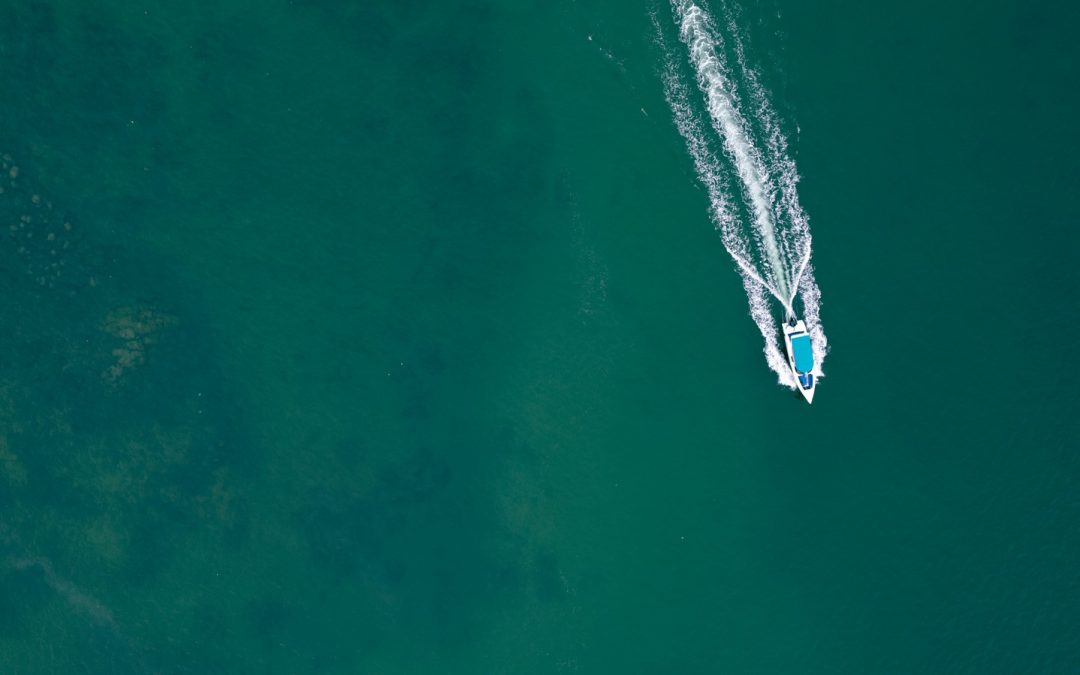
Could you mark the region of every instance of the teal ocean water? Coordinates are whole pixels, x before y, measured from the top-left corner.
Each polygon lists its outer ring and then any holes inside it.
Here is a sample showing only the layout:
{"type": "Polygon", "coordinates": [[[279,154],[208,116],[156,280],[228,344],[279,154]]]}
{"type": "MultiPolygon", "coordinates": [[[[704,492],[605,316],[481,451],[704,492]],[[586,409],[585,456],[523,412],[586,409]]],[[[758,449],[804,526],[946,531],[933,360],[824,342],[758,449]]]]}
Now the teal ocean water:
{"type": "Polygon", "coordinates": [[[1074,673],[1080,664],[1080,491],[1077,294],[1080,13],[1075,3],[1003,1],[975,8],[920,2],[698,2],[707,19],[687,38],[683,0],[412,3],[294,0],[152,3],[0,0],[0,673],[1074,673]],[[731,241],[745,241],[753,270],[771,282],[810,245],[813,287],[789,279],[829,345],[813,406],[780,383],[767,358],[780,306],[728,255],[731,241]],[[733,145],[717,128],[723,96],[702,91],[694,34],[716,41],[750,160],[759,155],[781,252],[774,267],[733,145]],[[712,164],[695,163],[695,138],[710,148],[712,164]],[[757,292],[768,311],[751,318],[757,292]]]}

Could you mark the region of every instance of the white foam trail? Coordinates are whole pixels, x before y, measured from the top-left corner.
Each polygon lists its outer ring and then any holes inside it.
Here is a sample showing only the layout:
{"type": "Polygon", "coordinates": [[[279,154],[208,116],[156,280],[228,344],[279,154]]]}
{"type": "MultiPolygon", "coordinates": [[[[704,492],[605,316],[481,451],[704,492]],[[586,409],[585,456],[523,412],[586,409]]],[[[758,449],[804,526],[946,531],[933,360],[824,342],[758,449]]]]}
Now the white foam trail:
{"type": "Polygon", "coordinates": [[[746,289],[752,317],[763,336],[766,360],[783,385],[796,386],[778,341],[779,333],[768,297],[770,293],[790,312],[797,294],[803,305],[803,318],[812,337],[815,356],[815,374],[820,377],[827,344],[820,320],[820,295],[810,263],[811,243],[808,220],[797,197],[798,172],[787,152],[787,142],[757,74],[749,64],[732,12],[724,8],[729,37],[741,82],[751,100],[753,117],[748,119],[741,108],[733,74],[727,62],[724,41],[707,13],[691,0],[671,0],[681,40],[686,44],[712,128],[722,141],[723,152],[736,172],[751,220],[749,235],[739,222],[723,162],[711,146],[706,127],[695,113],[689,90],[658,29],[661,45],[668,57],[663,80],[677,128],[686,141],[698,175],[708,191],[714,219],[725,247],[735,260],[746,289]],[[764,138],[761,147],[755,143],[754,126],[764,138]]]}
{"type": "Polygon", "coordinates": [[[689,49],[691,60],[696,72],[699,85],[706,98],[706,103],[713,125],[722,138],[725,151],[734,164],[748,200],[755,224],[754,233],[759,239],[770,264],[768,279],[785,300],[790,294],[780,249],[776,240],[773,213],[773,196],[775,189],[770,180],[765,163],[758,149],[750,143],[751,130],[739,110],[739,105],[726,63],[719,57],[720,35],[711,27],[709,17],[696,5],[691,2],[676,0],[672,3],[680,19],[680,37],[689,49]]]}
{"type": "Polygon", "coordinates": [[[796,188],[799,178],[796,168],[787,151],[787,142],[775,113],[770,104],[768,93],[760,82],[757,72],[749,65],[743,43],[739,37],[738,23],[729,7],[724,4],[723,9],[740,74],[754,106],[754,120],[761,129],[765,140],[764,157],[769,174],[778,178],[777,220],[785,225],[780,230],[780,244],[786,260],[799,260],[798,271],[792,278],[792,299],[798,288],[801,274],[809,260],[811,244],[808,220],[798,201],[796,188]]]}
{"type": "Polygon", "coordinates": [[[711,214],[726,249],[737,264],[747,293],[751,315],[765,342],[763,351],[768,365],[776,373],[780,383],[790,387],[796,386],[778,342],[779,330],[774,320],[767,293],[784,302],[779,293],[756,272],[749,249],[749,243],[734,211],[730,197],[730,189],[721,167],[721,162],[709,144],[707,136],[689,101],[689,89],[679,76],[675,64],[669,61],[663,79],[667,99],[673,112],[676,126],[685,140],[699,178],[706,188],[710,199],[711,214]]]}
{"type": "Polygon", "coordinates": [[[794,274],[789,305],[793,304],[796,293],[801,298],[803,307],[802,317],[812,338],[815,360],[815,375],[823,376],[821,365],[827,352],[827,339],[820,321],[820,290],[816,284],[809,261],[812,253],[812,241],[808,218],[798,199],[797,186],[800,178],[794,162],[788,152],[787,141],[775,112],[770,103],[770,98],[757,73],[750,65],[743,42],[739,37],[739,28],[736,16],[726,3],[723,9],[739,69],[755,107],[755,119],[760,124],[766,140],[766,154],[771,175],[778,176],[780,197],[778,205],[784,225],[781,238],[786,257],[790,260],[800,260],[798,271],[794,274]]]}

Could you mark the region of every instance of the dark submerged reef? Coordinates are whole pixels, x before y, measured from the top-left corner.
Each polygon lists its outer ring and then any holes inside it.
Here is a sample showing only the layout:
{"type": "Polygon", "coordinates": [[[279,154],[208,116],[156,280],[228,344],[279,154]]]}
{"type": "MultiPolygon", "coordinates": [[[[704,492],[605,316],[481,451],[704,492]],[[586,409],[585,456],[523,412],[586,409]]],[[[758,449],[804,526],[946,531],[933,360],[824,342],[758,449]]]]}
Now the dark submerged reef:
{"type": "MultiPolygon", "coordinates": [[[[0,670],[99,672],[231,672],[277,668],[291,672],[352,672],[373,655],[457,648],[485,627],[488,617],[534,593],[558,602],[564,590],[555,556],[538,551],[533,467],[503,476],[516,442],[500,421],[477,416],[477,386],[512,335],[488,330],[489,318],[504,308],[521,258],[502,256],[539,225],[520,216],[545,195],[542,174],[532,167],[551,134],[528,126],[500,131],[511,140],[494,161],[460,167],[458,159],[487,142],[495,120],[521,118],[538,109],[526,85],[485,68],[496,59],[491,12],[475,6],[438,41],[411,26],[410,13],[391,6],[302,2],[288,24],[310,22],[320,35],[334,35],[356,60],[355,99],[346,96],[331,148],[297,116],[268,113],[298,103],[323,115],[349,86],[284,92],[260,79],[266,49],[260,21],[198,19],[170,50],[104,11],[31,3],[0,7],[0,79],[26,85],[23,98],[0,101],[0,136],[8,153],[0,177],[0,294],[0,511],[0,646],[15,646],[0,657],[0,670]],[[245,431],[247,407],[318,422],[320,416],[234,395],[220,345],[201,318],[213,300],[194,296],[124,234],[173,205],[197,201],[223,222],[258,214],[268,190],[334,193],[336,174],[348,175],[348,193],[376,173],[388,172],[394,185],[424,187],[393,201],[381,198],[385,181],[373,181],[362,204],[364,237],[324,240],[351,244],[346,286],[359,302],[329,309],[363,314],[363,320],[338,332],[320,324],[310,337],[313,360],[342,358],[324,400],[302,403],[348,420],[341,432],[301,429],[302,442],[254,442],[245,431]],[[375,77],[386,40],[417,54],[394,78],[375,77]],[[288,166],[248,151],[298,132],[304,148],[281,147],[288,166]],[[363,375],[386,362],[395,365],[393,384],[372,386],[363,375]],[[477,118],[469,103],[495,92],[504,108],[477,118]],[[169,77],[179,77],[198,92],[199,106],[176,96],[169,77]],[[430,160],[389,167],[383,157],[399,152],[430,160]],[[367,156],[334,166],[335,148],[344,156],[366,147],[367,156]],[[485,204],[489,194],[509,195],[513,207],[485,204]],[[446,224],[438,228],[402,228],[405,222],[446,224]],[[28,636],[43,634],[55,654],[28,636]],[[381,258],[404,259],[388,269],[381,258]],[[449,63],[449,77],[432,75],[449,63]]],[[[311,258],[332,266],[335,257],[316,247],[311,258]]],[[[355,216],[327,211],[329,221],[350,224],[355,216]]],[[[303,50],[297,61],[330,57],[303,50]]]]}
{"type": "MultiPolygon", "coordinates": [[[[195,534],[242,541],[246,519],[236,495],[254,467],[238,430],[243,421],[224,388],[209,341],[181,307],[167,306],[157,298],[177,296],[144,273],[147,261],[128,261],[95,242],[80,219],[52,200],[31,169],[5,153],[0,178],[0,212],[4,241],[0,249],[0,326],[0,472],[0,592],[5,610],[0,619],[0,637],[40,620],[69,644],[73,636],[86,643],[64,653],[96,656],[141,670],[152,654],[126,635],[124,626],[143,611],[129,601],[144,588],[152,588],[168,570],[170,559],[195,534]],[[60,621],[33,618],[64,605],[60,621]]],[[[22,664],[36,664],[30,644],[22,664]]]]}

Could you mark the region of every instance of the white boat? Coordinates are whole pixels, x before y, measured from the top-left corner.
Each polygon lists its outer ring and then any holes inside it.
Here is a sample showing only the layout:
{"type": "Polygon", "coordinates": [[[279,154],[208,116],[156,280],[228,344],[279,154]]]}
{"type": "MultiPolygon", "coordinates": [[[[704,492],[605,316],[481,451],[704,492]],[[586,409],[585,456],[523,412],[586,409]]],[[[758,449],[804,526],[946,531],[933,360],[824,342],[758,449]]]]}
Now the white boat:
{"type": "Polygon", "coordinates": [[[814,361],[811,338],[803,322],[791,314],[783,324],[784,340],[789,363],[798,388],[809,404],[812,402],[816,386],[816,379],[813,374],[814,366],[814,361]]]}

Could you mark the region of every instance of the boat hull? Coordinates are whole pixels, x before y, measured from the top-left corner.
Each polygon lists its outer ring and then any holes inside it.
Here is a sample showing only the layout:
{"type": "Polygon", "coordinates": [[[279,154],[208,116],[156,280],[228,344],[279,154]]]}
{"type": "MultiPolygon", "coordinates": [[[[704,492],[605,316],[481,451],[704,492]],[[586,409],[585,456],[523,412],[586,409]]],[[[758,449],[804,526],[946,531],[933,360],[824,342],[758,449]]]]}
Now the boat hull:
{"type": "Polygon", "coordinates": [[[803,321],[795,320],[793,324],[790,320],[782,323],[787,358],[795,385],[808,403],[812,403],[817,384],[817,377],[813,375],[814,366],[811,355],[809,364],[806,363],[806,350],[810,350],[809,334],[803,321]],[[793,345],[793,340],[798,341],[805,340],[805,344],[793,345]],[[797,364],[797,357],[801,357],[801,362],[797,364]]]}

